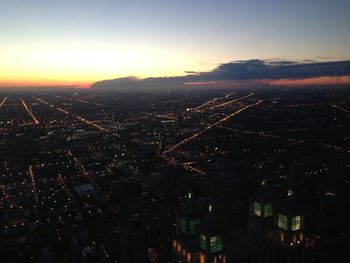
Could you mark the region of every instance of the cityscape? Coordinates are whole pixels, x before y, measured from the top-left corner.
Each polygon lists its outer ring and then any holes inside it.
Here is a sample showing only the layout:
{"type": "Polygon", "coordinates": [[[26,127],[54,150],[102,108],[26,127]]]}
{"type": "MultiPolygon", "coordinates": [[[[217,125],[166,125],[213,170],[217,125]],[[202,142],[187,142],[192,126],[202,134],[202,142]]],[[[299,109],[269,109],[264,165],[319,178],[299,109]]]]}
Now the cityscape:
{"type": "Polygon", "coordinates": [[[350,263],[350,0],[277,1],[273,0],[188,0],[184,1],[144,0],[8,0],[0,1],[0,263],[350,263]]]}
{"type": "Polygon", "coordinates": [[[348,208],[350,203],[349,187],[350,175],[350,89],[341,87],[236,89],[232,90],[182,90],[162,92],[107,92],[100,90],[13,91],[0,93],[1,153],[1,248],[4,262],[256,262],[346,262],[349,257],[350,231],[348,208]]]}

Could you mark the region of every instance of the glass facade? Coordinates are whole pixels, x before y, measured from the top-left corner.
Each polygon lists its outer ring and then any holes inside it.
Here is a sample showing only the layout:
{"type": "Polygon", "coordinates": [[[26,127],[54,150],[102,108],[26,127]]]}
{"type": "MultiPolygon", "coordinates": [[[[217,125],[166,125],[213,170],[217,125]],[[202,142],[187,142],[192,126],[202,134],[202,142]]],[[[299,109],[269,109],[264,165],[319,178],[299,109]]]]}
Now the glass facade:
{"type": "Polygon", "coordinates": [[[181,218],[180,221],[180,228],[181,232],[186,233],[186,223],[185,219],[181,218]]]}
{"type": "Polygon", "coordinates": [[[212,236],[214,237],[210,237],[210,252],[218,252],[223,250],[222,238],[219,236],[212,236]]]}
{"type": "Polygon", "coordinates": [[[196,226],[200,223],[199,219],[193,219],[195,220],[191,220],[189,224],[189,233],[190,235],[195,234],[196,226]]]}
{"type": "Polygon", "coordinates": [[[257,202],[254,202],[253,205],[253,211],[255,215],[260,217],[261,215],[261,204],[257,202]]]}
{"type": "Polygon", "coordinates": [[[291,230],[294,231],[299,230],[301,227],[301,216],[294,216],[296,217],[292,217],[291,222],[291,230]]]}
{"type": "Polygon", "coordinates": [[[278,227],[283,228],[281,229],[287,230],[288,228],[288,220],[287,216],[286,216],[282,214],[278,214],[278,227]]]}
{"type": "Polygon", "coordinates": [[[201,234],[200,237],[200,248],[204,250],[205,252],[206,250],[206,236],[201,234]]]}
{"type": "Polygon", "coordinates": [[[273,208],[272,204],[266,204],[264,210],[264,217],[269,217],[273,215],[273,208]]]}

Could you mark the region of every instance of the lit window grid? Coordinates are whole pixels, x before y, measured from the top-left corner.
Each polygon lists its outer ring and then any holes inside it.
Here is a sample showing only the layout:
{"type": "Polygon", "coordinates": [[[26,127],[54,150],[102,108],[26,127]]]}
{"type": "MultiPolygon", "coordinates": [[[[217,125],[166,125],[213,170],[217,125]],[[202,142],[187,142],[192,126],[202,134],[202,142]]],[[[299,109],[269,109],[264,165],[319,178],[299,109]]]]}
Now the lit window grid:
{"type": "Polygon", "coordinates": [[[222,250],[223,248],[222,240],[220,236],[214,236],[210,238],[210,252],[218,252],[222,250]]]}
{"type": "Polygon", "coordinates": [[[189,234],[191,235],[195,233],[195,231],[197,224],[201,223],[200,222],[199,219],[195,219],[195,220],[190,221],[189,226],[189,234]]]}
{"type": "Polygon", "coordinates": [[[278,227],[283,228],[281,229],[287,230],[288,228],[288,220],[287,216],[286,216],[282,214],[278,214],[278,227]]]}
{"type": "Polygon", "coordinates": [[[291,222],[291,230],[294,231],[300,230],[301,226],[301,216],[294,216],[296,217],[292,217],[291,222]]]}
{"type": "Polygon", "coordinates": [[[266,204],[264,210],[264,217],[269,217],[273,215],[273,208],[272,204],[266,204]]]}
{"type": "Polygon", "coordinates": [[[253,207],[253,211],[255,215],[260,217],[261,215],[261,204],[257,202],[254,202],[253,207]]]}
{"type": "Polygon", "coordinates": [[[200,246],[205,252],[206,250],[206,236],[202,234],[200,236],[200,246]]]}

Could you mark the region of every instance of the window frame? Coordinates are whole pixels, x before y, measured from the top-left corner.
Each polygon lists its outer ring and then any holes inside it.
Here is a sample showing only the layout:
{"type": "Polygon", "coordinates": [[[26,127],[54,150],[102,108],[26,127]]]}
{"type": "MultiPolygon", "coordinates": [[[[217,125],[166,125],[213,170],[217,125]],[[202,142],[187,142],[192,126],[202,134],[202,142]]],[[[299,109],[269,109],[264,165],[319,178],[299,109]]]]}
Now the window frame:
{"type": "Polygon", "coordinates": [[[301,229],[301,216],[295,216],[291,218],[291,230],[293,231],[297,231],[301,229]]]}
{"type": "Polygon", "coordinates": [[[273,204],[271,203],[267,203],[269,204],[265,204],[264,207],[264,217],[268,217],[273,216],[273,204]]]}
{"type": "Polygon", "coordinates": [[[207,249],[207,240],[205,235],[201,234],[200,237],[200,245],[199,243],[201,250],[202,248],[205,252],[207,249]]]}
{"type": "Polygon", "coordinates": [[[191,235],[195,234],[196,230],[196,226],[200,223],[200,220],[198,219],[192,219],[194,220],[190,220],[189,223],[189,227],[188,231],[189,229],[188,233],[191,235]]]}
{"type": "Polygon", "coordinates": [[[278,214],[277,223],[278,227],[285,230],[288,230],[288,218],[287,216],[280,213],[278,214]]]}
{"type": "Polygon", "coordinates": [[[223,250],[223,244],[221,236],[211,236],[209,242],[210,252],[212,253],[219,252],[223,250]]]}
{"type": "Polygon", "coordinates": [[[186,220],[184,218],[180,218],[180,231],[183,233],[187,233],[186,220]]]}
{"type": "Polygon", "coordinates": [[[261,217],[262,215],[262,208],[261,210],[262,206],[261,203],[260,203],[256,201],[254,201],[253,204],[253,211],[254,215],[259,216],[257,217],[261,217]]]}

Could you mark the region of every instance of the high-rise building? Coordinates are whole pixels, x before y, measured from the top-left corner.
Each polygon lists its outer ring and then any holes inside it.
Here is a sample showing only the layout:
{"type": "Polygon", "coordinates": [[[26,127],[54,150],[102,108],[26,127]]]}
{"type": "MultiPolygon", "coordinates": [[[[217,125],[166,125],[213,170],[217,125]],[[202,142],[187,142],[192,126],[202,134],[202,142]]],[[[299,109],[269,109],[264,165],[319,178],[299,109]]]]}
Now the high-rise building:
{"type": "Polygon", "coordinates": [[[188,198],[182,206],[177,215],[176,233],[173,239],[174,262],[178,262],[180,260],[189,263],[206,263],[213,262],[217,263],[226,262],[226,256],[224,255],[223,238],[221,230],[221,226],[210,204],[209,206],[207,201],[203,199],[195,199],[189,194],[188,198]]]}

